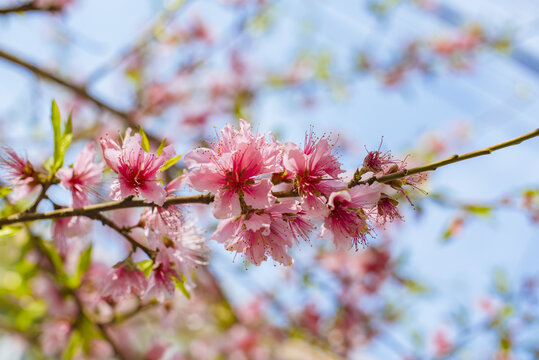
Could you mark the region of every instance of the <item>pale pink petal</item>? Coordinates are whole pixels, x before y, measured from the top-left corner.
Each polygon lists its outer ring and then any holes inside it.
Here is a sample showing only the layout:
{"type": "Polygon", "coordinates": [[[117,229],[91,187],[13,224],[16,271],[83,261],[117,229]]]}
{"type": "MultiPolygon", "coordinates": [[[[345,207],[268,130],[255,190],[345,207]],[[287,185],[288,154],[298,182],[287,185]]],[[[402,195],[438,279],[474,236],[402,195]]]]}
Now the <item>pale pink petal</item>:
{"type": "Polygon", "coordinates": [[[213,213],[216,218],[221,219],[227,218],[239,215],[241,212],[241,207],[238,195],[232,191],[226,190],[220,190],[215,194],[214,205],[213,213]]]}
{"type": "Polygon", "coordinates": [[[202,164],[210,163],[216,156],[215,152],[213,150],[206,148],[200,148],[193,150],[186,154],[183,159],[185,164],[188,168],[192,168],[198,166],[202,164]]]}
{"type": "Polygon", "coordinates": [[[56,172],[56,176],[60,179],[62,187],[66,189],[71,190],[72,186],[71,181],[73,177],[73,172],[74,172],[73,168],[63,167],[56,172]]]}
{"type": "Polygon", "coordinates": [[[224,243],[228,241],[232,238],[235,233],[240,222],[232,219],[227,219],[229,220],[220,221],[214,233],[211,235],[210,240],[214,240],[219,242],[224,243]]]}
{"type": "Polygon", "coordinates": [[[140,186],[140,194],[143,198],[149,202],[152,202],[162,207],[166,199],[166,191],[156,182],[148,181],[140,186]]]}
{"type": "Polygon", "coordinates": [[[273,201],[274,198],[271,192],[272,185],[269,179],[262,179],[259,183],[248,187],[249,188],[244,189],[244,197],[246,204],[256,209],[263,209],[269,207],[273,201]]]}

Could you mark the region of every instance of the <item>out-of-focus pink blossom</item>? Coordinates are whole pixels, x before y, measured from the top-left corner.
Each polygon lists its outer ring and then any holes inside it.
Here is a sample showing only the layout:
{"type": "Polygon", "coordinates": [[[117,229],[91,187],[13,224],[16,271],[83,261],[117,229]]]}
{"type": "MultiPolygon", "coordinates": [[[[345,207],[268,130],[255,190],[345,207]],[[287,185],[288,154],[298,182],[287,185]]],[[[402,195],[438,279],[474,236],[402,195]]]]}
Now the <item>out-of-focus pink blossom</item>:
{"type": "Polygon", "coordinates": [[[71,323],[67,320],[60,319],[44,323],[42,329],[41,343],[43,354],[46,356],[52,356],[57,355],[64,349],[67,344],[68,337],[70,333],[71,329],[71,323]]]}
{"type": "Polygon", "coordinates": [[[104,167],[104,163],[94,163],[95,155],[95,151],[94,142],[90,142],[81,152],[78,156],[72,167],[73,168],[65,167],[58,170],[56,175],[60,180],[62,186],[72,192],[73,207],[82,207],[89,204],[88,195],[91,191],[91,187],[95,186],[99,184],[104,167]]]}
{"type": "Polygon", "coordinates": [[[206,265],[207,261],[207,253],[210,251],[205,239],[199,232],[194,225],[187,224],[179,229],[177,233],[170,233],[166,236],[161,235],[151,232],[149,233],[150,245],[158,251],[156,262],[165,264],[173,270],[174,277],[182,281],[184,277],[188,284],[192,286],[191,276],[191,272],[199,266],[206,265]]]}
{"type": "Polygon", "coordinates": [[[7,170],[7,178],[11,185],[15,187],[13,194],[13,199],[18,200],[23,198],[29,194],[34,190],[41,187],[39,182],[38,175],[33,166],[29,161],[18,156],[14,150],[10,148],[5,148],[1,157],[0,158],[0,165],[7,170]]]}
{"type": "Polygon", "coordinates": [[[34,2],[33,3],[35,7],[42,9],[52,9],[50,8],[61,10],[66,6],[74,2],[74,0],[34,0],[34,2]]]}
{"type": "Polygon", "coordinates": [[[450,353],[453,348],[453,344],[448,335],[447,332],[442,329],[438,329],[435,333],[432,340],[434,348],[434,357],[442,357],[446,356],[450,353]]]}
{"type": "Polygon", "coordinates": [[[332,238],[337,249],[349,250],[352,246],[356,246],[360,240],[363,244],[366,240],[366,236],[370,230],[367,220],[367,215],[364,210],[372,208],[377,204],[380,197],[381,185],[377,183],[370,185],[362,185],[356,186],[351,189],[332,193],[328,201],[330,212],[324,220],[320,236],[324,238],[332,238]]]}
{"type": "Polygon", "coordinates": [[[253,135],[249,124],[243,120],[240,120],[240,129],[238,130],[227,124],[221,132],[221,136],[217,138],[217,142],[213,143],[211,148],[201,148],[193,150],[186,155],[184,160],[188,168],[192,169],[188,175],[188,180],[192,187],[198,191],[210,191],[215,193],[214,214],[217,218],[226,218],[239,215],[242,211],[240,197],[247,206],[257,209],[263,209],[269,207],[272,203],[274,198],[271,193],[272,184],[269,179],[259,177],[263,175],[281,171],[282,150],[274,138],[267,142],[264,135],[253,135]]]}
{"type": "Polygon", "coordinates": [[[54,243],[59,253],[64,256],[68,253],[70,248],[69,239],[75,237],[80,237],[89,233],[92,226],[92,221],[85,217],[67,217],[55,220],[52,226],[52,235],[54,243]]]}
{"type": "Polygon", "coordinates": [[[160,263],[152,270],[148,279],[148,285],[146,291],[143,296],[144,299],[150,299],[155,297],[159,302],[163,302],[167,298],[173,298],[175,289],[175,284],[173,278],[178,276],[176,272],[166,263],[160,263]]]}
{"type": "Polygon", "coordinates": [[[243,253],[248,261],[256,265],[260,265],[262,261],[266,260],[268,255],[277,261],[285,265],[291,265],[293,261],[287,251],[299,237],[307,236],[313,227],[301,212],[301,208],[296,201],[288,199],[273,205],[263,211],[254,211],[238,218],[222,221],[210,239],[224,243],[227,250],[243,253]]]}
{"type": "Polygon", "coordinates": [[[142,295],[146,289],[147,283],[146,279],[143,273],[138,269],[134,263],[129,259],[111,269],[103,281],[102,296],[104,298],[108,298],[115,302],[131,294],[138,296],[142,295]]]}
{"type": "Polygon", "coordinates": [[[165,162],[174,155],[174,150],[171,144],[165,147],[161,155],[145,152],[141,145],[142,138],[140,134],[131,135],[131,129],[127,129],[121,148],[118,143],[107,136],[100,139],[101,147],[102,147],[105,160],[110,168],[119,175],[114,181],[112,185],[111,198],[118,200],[133,195],[139,195],[148,201],[161,205],[165,202],[166,192],[164,188],[158,184],[157,179],[158,172],[165,162]]]}

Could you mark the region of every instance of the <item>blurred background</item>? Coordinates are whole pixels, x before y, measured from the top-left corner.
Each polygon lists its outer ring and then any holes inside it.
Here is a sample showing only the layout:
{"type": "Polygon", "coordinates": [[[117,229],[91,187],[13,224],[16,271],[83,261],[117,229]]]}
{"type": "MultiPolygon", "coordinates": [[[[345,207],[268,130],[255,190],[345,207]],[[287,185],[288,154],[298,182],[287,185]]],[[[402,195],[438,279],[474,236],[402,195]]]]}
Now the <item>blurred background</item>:
{"type": "MultiPolygon", "coordinates": [[[[308,130],[333,137],[343,168],[354,172],[369,150],[383,149],[415,166],[496,144],[536,129],[539,123],[539,3],[534,1],[394,0],[193,0],[177,1],[129,0],[0,1],[0,141],[40,164],[50,155],[52,140],[49,117],[51,99],[56,99],[63,115],[73,111],[74,141],[65,158],[69,164],[88,141],[140,124],[156,143],[166,137],[181,154],[206,143],[225,123],[247,119],[259,133],[272,131],[279,140],[301,143],[308,130]],[[1,11],[28,5],[32,10],[1,11]]],[[[404,220],[379,229],[366,247],[341,255],[317,237],[292,249],[296,263],[288,268],[269,261],[259,267],[247,265],[243,258],[212,242],[208,270],[188,299],[178,290],[170,310],[151,309],[110,330],[113,338],[128,342],[130,358],[257,359],[443,359],[539,359],[537,291],[539,242],[539,176],[537,139],[492,154],[438,169],[418,191],[408,191],[413,206],[403,198],[400,207],[404,220]]],[[[39,324],[32,342],[10,326],[2,327],[0,359],[59,357],[67,345],[48,353],[43,348],[43,326],[39,324]]],[[[128,250],[120,237],[97,225],[93,234],[93,260],[112,265],[124,258],[128,250]]],[[[13,290],[13,269],[5,265],[0,274],[2,318],[13,314],[7,299],[13,290]]],[[[209,238],[216,225],[206,208],[192,208],[209,238]]],[[[50,197],[66,205],[70,195],[62,189],[51,189],[50,197]]],[[[50,223],[35,226],[50,238],[50,223]]],[[[1,240],[3,250],[14,245],[1,240]]],[[[114,215],[129,220],[131,213],[114,215]]],[[[81,358],[93,356],[74,351],[81,358]]],[[[45,203],[40,210],[53,209],[45,203]]]]}

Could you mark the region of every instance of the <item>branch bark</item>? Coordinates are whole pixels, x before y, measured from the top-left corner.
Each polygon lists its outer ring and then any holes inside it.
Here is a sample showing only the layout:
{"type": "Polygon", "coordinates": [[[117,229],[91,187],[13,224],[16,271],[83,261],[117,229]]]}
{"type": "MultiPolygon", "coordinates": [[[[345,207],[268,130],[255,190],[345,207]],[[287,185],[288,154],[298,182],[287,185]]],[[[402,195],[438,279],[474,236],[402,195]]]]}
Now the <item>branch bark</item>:
{"type": "Polygon", "coordinates": [[[0,9],[0,15],[5,15],[14,13],[35,12],[39,11],[48,12],[56,12],[61,11],[61,8],[56,6],[50,6],[45,8],[36,6],[33,1],[30,1],[25,3],[0,9]]]}

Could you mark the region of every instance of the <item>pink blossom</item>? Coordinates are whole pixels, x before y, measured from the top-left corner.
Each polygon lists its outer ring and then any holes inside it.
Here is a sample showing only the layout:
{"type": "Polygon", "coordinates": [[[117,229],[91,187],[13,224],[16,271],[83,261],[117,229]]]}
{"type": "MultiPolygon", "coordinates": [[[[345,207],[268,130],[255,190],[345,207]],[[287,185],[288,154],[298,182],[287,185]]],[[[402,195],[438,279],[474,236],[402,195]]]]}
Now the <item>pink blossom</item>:
{"type": "Polygon", "coordinates": [[[362,185],[356,186],[351,189],[332,193],[329,199],[328,204],[330,211],[324,222],[320,236],[324,238],[332,238],[337,249],[349,249],[353,246],[356,246],[360,240],[363,244],[366,240],[366,236],[369,232],[370,228],[367,222],[367,215],[364,210],[372,208],[376,205],[380,197],[381,185],[377,183],[370,185],[362,185]]]}
{"type": "Polygon", "coordinates": [[[45,356],[51,356],[59,354],[63,350],[67,344],[68,337],[71,331],[71,325],[69,321],[61,319],[59,320],[49,321],[43,325],[41,340],[42,351],[45,356]]]}
{"type": "Polygon", "coordinates": [[[453,349],[453,345],[446,331],[442,329],[438,329],[435,333],[432,340],[434,347],[434,357],[444,357],[450,354],[451,350],[453,349]]]}
{"type": "Polygon", "coordinates": [[[175,286],[173,278],[178,276],[176,272],[167,264],[161,263],[154,268],[150,274],[148,281],[148,285],[146,291],[143,296],[144,299],[150,299],[155,297],[159,302],[163,302],[167,298],[171,298],[174,296],[175,286]]]}
{"type": "Polygon", "coordinates": [[[103,281],[102,293],[102,297],[110,299],[115,302],[130,294],[139,296],[143,294],[146,289],[147,283],[146,279],[144,275],[128,257],[128,260],[117,265],[112,269],[109,272],[103,281]]]}
{"type": "Polygon", "coordinates": [[[288,177],[294,178],[294,183],[297,190],[300,195],[306,197],[304,201],[304,208],[312,215],[323,217],[326,211],[325,202],[327,197],[333,192],[346,188],[346,185],[339,179],[339,175],[344,172],[341,168],[341,165],[337,159],[332,153],[333,147],[329,143],[328,138],[315,139],[312,131],[306,137],[303,151],[296,144],[290,143],[285,144],[285,154],[283,160],[283,164],[288,177]]]}
{"type": "Polygon", "coordinates": [[[110,168],[119,175],[114,181],[112,185],[111,197],[116,200],[135,195],[139,195],[148,201],[161,205],[165,202],[166,192],[164,188],[158,184],[157,179],[158,172],[165,162],[175,154],[172,145],[166,146],[160,156],[153,153],[149,153],[145,152],[141,145],[142,137],[137,133],[131,136],[131,129],[127,129],[122,147],[119,146],[117,142],[111,139],[107,136],[100,139],[101,144],[105,160],[110,168]]]}
{"type": "Polygon", "coordinates": [[[73,206],[77,208],[82,207],[89,204],[88,194],[91,190],[91,187],[98,185],[101,179],[101,175],[104,169],[104,163],[94,163],[95,155],[95,149],[94,142],[90,142],[81,152],[74,163],[72,168],[64,167],[58,170],[56,174],[61,181],[61,185],[72,192],[73,200],[73,206]]]}
{"type": "Polygon", "coordinates": [[[229,219],[221,222],[210,239],[224,243],[227,250],[243,253],[248,261],[256,265],[260,265],[262,261],[267,260],[268,255],[282,264],[291,265],[293,261],[287,251],[299,237],[306,238],[313,227],[305,217],[296,201],[287,199],[262,211],[254,211],[235,219],[229,219]]]}
{"type": "Polygon", "coordinates": [[[363,164],[363,168],[367,171],[373,172],[375,174],[381,173],[394,165],[395,165],[399,162],[397,160],[393,159],[391,154],[389,151],[385,152],[381,152],[380,149],[382,144],[380,142],[380,147],[375,151],[369,151],[364,160],[363,164]]]}
{"type": "Polygon", "coordinates": [[[34,0],[33,4],[38,8],[44,9],[48,9],[53,8],[61,10],[66,6],[72,3],[75,0],[34,0]]]}
{"type": "Polygon", "coordinates": [[[159,235],[152,232],[149,235],[151,245],[158,251],[156,262],[165,264],[173,270],[173,276],[180,280],[185,279],[189,285],[193,285],[191,278],[191,272],[199,266],[207,264],[207,254],[209,249],[204,238],[193,225],[184,225],[179,229],[177,233],[168,233],[167,236],[159,235]]]}
{"type": "Polygon", "coordinates": [[[397,207],[398,201],[390,197],[383,193],[382,193],[380,198],[377,204],[377,216],[376,221],[379,225],[383,225],[388,222],[392,222],[397,219],[402,221],[402,216],[400,215],[397,207]]]}
{"type": "Polygon", "coordinates": [[[70,247],[69,241],[68,239],[85,235],[89,233],[92,225],[92,221],[85,217],[67,217],[55,220],[52,226],[52,236],[56,247],[59,253],[64,256],[68,254],[70,247]]]}
{"type": "Polygon", "coordinates": [[[33,165],[26,159],[20,158],[12,148],[5,148],[3,156],[0,159],[0,165],[7,170],[7,179],[12,185],[16,187],[13,196],[14,200],[18,200],[23,198],[29,194],[34,190],[41,187],[38,177],[38,173],[34,169],[33,165]]]}
{"type": "Polygon", "coordinates": [[[272,203],[274,198],[271,193],[272,184],[268,178],[261,178],[261,175],[282,171],[281,164],[281,148],[273,137],[268,143],[264,135],[253,135],[249,124],[243,120],[240,120],[240,129],[238,130],[229,125],[225,126],[216,142],[212,144],[212,148],[199,148],[188,153],[185,157],[185,162],[189,169],[193,169],[188,175],[188,180],[192,187],[198,191],[210,191],[215,193],[214,214],[217,218],[226,218],[238,215],[242,212],[240,197],[244,201],[245,205],[257,209],[263,209],[269,207],[272,203]]]}

